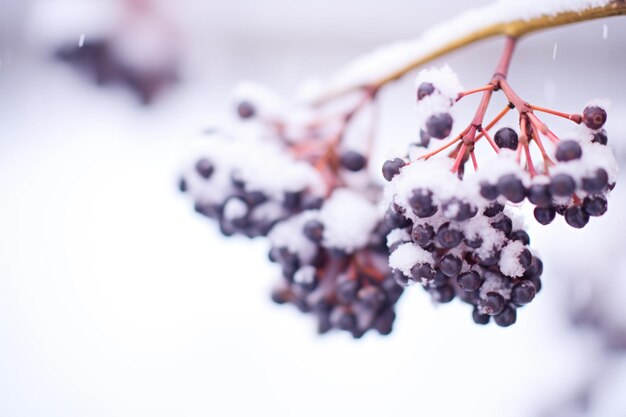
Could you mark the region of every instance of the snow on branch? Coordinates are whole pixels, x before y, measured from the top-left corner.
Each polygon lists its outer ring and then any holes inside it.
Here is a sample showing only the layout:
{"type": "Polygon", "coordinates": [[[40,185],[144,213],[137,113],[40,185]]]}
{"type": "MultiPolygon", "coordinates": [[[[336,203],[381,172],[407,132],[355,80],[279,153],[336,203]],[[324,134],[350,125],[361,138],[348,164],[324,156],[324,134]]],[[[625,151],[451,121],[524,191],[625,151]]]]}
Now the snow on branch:
{"type": "Polygon", "coordinates": [[[407,72],[428,61],[464,46],[482,39],[498,35],[518,37],[531,32],[551,27],[598,18],[626,14],[626,2],[621,0],[499,0],[485,7],[471,9],[456,17],[432,28],[416,39],[396,43],[382,47],[354,61],[328,81],[322,88],[308,94],[307,101],[321,102],[346,92],[367,86],[379,87],[402,76],[407,72]]]}

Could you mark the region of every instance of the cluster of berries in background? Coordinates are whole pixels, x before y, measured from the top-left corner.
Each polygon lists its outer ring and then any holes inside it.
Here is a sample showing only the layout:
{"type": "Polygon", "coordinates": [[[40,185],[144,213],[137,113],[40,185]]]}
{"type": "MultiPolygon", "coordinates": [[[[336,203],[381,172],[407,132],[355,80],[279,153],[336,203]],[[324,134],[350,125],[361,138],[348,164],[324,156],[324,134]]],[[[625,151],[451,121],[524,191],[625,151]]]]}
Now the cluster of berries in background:
{"type": "Polygon", "coordinates": [[[404,289],[396,283],[387,263],[386,235],[390,231],[381,220],[377,206],[358,192],[340,187],[327,199],[319,210],[306,211],[276,226],[270,234],[271,249],[269,258],[280,265],[283,277],[272,298],[279,303],[291,302],[302,311],[314,314],[317,320],[319,333],[324,333],[334,328],[349,331],[356,339],[372,328],[384,336],[391,332],[395,314],[394,308],[404,289]]]}
{"type": "Polygon", "coordinates": [[[488,85],[474,90],[464,90],[454,72],[447,67],[422,71],[417,77],[417,110],[420,134],[407,153],[386,161],[381,170],[371,169],[372,128],[359,130],[358,121],[375,100],[378,90],[368,87],[331,109],[289,106],[263,87],[247,84],[235,91],[235,107],[239,122],[233,132],[210,134],[181,177],[178,188],[192,197],[197,212],[217,221],[223,235],[267,236],[272,246],[268,258],[280,268],[280,280],[271,296],[276,303],[293,305],[316,319],[320,334],[338,328],[358,339],[371,329],[383,335],[391,333],[397,304],[406,286],[417,284],[427,292],[434,303],[449,303],[456,298],[470,305],[474,322],[508,327],[517,321],[517,309],[532,302],[542,286],[543,262],[530,245],[531,240],[516,209],[526,200],[534,206],[534,216],[540,224],[550,224],[559,214],[574,228],[583,228],[591,217],[600,216],[607,211],[607,195],[615,186],[617,166],[604,129],[607,104],[599,99],[590,103],[581,114],[567,114],[523,103],[506,82],[506,69],[500,69],[488,85]],[[465,129],[455,133],[454,105],[466,95],[483,93],[476,115],[465,129]],[[535,114],[548,113],[575,122],[576,130],[561,140],[535,114]],[[493,92],[503,91],[510,103],[487,125],[482,123],[493,92]],[[495,152],[486,163],[478,163],[477,143],[483,138],[495,152]],[[498,125],[505,115],[515,108],[519,114],[519,129],[498,125]]]}
{"type": "MultiPolygon", "coordinates": [[[[285,111],[285,107],[276,96],[261,86],[245,83],[234,92],[236,113],[241,123],[235,134],[210,133],[199,145],[199,149],[179,180],[179,189],[191,196],[196,212],[216,220],[223,235],[239,234],[252,238],[266,235],[270,243],[269,260],[279,265],[280,277],[271,297],[277,304],[290,304],[315,318],[319,334],[335,329],[345,331],[358,339],[371,329],[383,335],[390,334],[395,318],[395,306],[404,290],[395,280],[388,264],[387,236],[390,231],[378,206],[382,193],[381,184],[375,182],[367,168],[369,159],[356,143],[350,146],[348,125],[353,121],[354,109],[334,111],[324,115],[306,111],[285,111]]],[[[369,103],[373,96],[368,91],[355,102],[358,109],[369,103]]]]}

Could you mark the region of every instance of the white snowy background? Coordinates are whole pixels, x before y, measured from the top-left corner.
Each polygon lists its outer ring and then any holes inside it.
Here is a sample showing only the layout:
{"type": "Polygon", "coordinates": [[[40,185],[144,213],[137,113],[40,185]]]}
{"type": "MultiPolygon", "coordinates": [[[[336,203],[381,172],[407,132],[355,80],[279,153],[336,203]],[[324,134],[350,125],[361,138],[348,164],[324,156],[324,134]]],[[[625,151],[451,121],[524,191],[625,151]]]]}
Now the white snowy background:
{"type": "MultiPolygon", "coordinates": [[[[410,289],[400,302],[394,334],[386,338],[370,335],[356,342],[341,333],[318,337],[311,321],[291,308],[272,305],[268,294],[278,270],[266,260],[266,242],[221,238],[215,226],[198,217],[176,190],[176,174],[197,134],[228,114],[228,89],[242,77],[265,82],[287,96],[306,76],[328,76],[352,58],[386,42],[412,37],[468,7],[464,0],[444,0],[426,5],[408,0],[319,1],[304,3],[282,0],[222,2],[180,1],[161,4],[181,31],[183,82],[163,95],[154,107],[142,108],[126,90],[98,88],[66,66],[48,59],[47,41],[62,32],[77,43],[83,33],[88,41],[89,29],[62,20],[67,13],[40,15],[41,4],[67,12],[68,1],[0,1],[0,417],[75,416],[379,416],[579,416],[559,407],[591,380],[594,389],[587,416],[622,417],[626,411],[626,357],[606,357],[594,333],[574,330],[567,316],[576,283],[610,283],[606,306],[626,305],[625,187],[618,183],[607,215],[579,231],[567,227],[562,219],[545,228],[529,220],[532,244],[544,257],[544,289],[531,305],[519,311],[517,325],[507,329],[474,326],[468,306],[457,303],[434,308],[419,288],[410,289]]],[[[616,18],[543,32],[522,41],[510,72],[511,83],[531,101],[574,113],[594,97],[609,97],[613,102],[607,125],[610,143],[626,156],[625,18],[616,18]]],[[[412,78],[388,86],[381,97],[382,113],[378,157],[416,137],[412,78]]],[[[466,86],[481,86],[492,73],[502,41],[495,39],[476,44],[437,61],[450,63],[466,86]]],[[[469,99],[457,113],[468,120],[473,108],[469,99]]],[[[626,322],[624,308],[611,316],[626,322]]]]}

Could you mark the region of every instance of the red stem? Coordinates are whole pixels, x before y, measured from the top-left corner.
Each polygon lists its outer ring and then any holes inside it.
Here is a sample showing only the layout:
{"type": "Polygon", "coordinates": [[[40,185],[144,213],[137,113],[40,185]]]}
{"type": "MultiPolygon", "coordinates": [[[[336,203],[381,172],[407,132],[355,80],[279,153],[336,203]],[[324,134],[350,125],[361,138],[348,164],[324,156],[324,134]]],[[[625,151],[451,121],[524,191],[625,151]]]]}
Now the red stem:
{"type": "Polygon", "coordinates": [[[471,153],[470,154],[475,171],[478,171],[478,165],[474,150],[473,150],[469,152],[471,153]]]}
{"type": "Polygon", "coordinates": [[[467,143],[463,142],[456,157],[454,164],[451,170],[454,174],[455,173],[457,172],[464,158],[466,149],[467,149],[467,143]]]}
{"type": "Polygon", "coordinates": [[[480,92],[489,90],[492,91],[496,88],[494,84],[489,84],[487,85],[482,87],[467,91],[459,93],[456,99],[457,102],[461,100],[463,97],[480,92]]]}
{"type": "MultiPolygon", "coordinates": [[[[497,153],[501,152],[500,151],[500,149],[493,139],[485,129],[484,128],[481,134],[487,139],[487,140],[495,151],[497,153]]],[[[478,139],[481,137],[479,136],[477,139],[478,139]]]]}
{"type": "Polygon", "coordinates": [[[538,106],[532,105],[530,106],[533,110],[550,114],[564,118],[572,121],[578,124],[582,123],[582,116],[579,114],[566,114],[568,113],[561,112],[547,108],[542,107],[538,106]]]}

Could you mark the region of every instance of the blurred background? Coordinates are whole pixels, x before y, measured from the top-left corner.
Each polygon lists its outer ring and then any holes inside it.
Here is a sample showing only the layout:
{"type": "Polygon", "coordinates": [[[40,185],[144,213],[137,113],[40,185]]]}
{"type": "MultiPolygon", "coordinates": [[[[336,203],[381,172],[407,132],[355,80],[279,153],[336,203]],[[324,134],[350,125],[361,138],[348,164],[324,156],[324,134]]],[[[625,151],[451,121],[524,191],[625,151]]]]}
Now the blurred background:
{"type": "MultiPolygon", "coordinates": [[[[408,291],[401,301],[394,333],[387,338],[371,334],[356,342],[343,333],[317,337],[313,323],[294,309],[272,305],[269,294],[277,269],[266,260],[266,242],[221,237],[213,225],[198,217],[176,190],[177,173],[199,133],[231,117],[230,88],[240,79],[252,79],[269,85],[288,98],[305,78],[328,77],[355,57],[385,43],[411,38],[470,6],[463,0],[442,0],[427,6],[410,0],[355,0],[296,3],[286,0],[218,2],[147,0],[0,0],[0,416],[318,416],[322,415],[467,416],[625,416],[626,410],[626,259],[624,255],[626,192],[618,182],[607,214],[580,231],[567,227],[562,219],[545,228],[528,218],[532,244],[545,261],[544,290],[509,329],[474,326],[467,307],[456,302],[436,309],[419,289],[408,291]]],[[[586,101],[601,96],[613,100],[606,129],[620,159],[626,159],[626,85],[623,81],[625,26],[621,17],[542,32],[522,41],[511,68],[511,82],[528,100],[569,112],[581,111],[586,101]]],[[[414,88],[411,75],[382,91],[377,158],[415,139],[414,88]]],[[[503,40],[484,41],[436,61],[451,64],[466,87],[481,86],[491,74],[503,40]]],[[[457,113],[468,120],[473,110],[471,99],[457,113]]],[[[473,8],[489,3],[475,0],[473,8]]]]}

